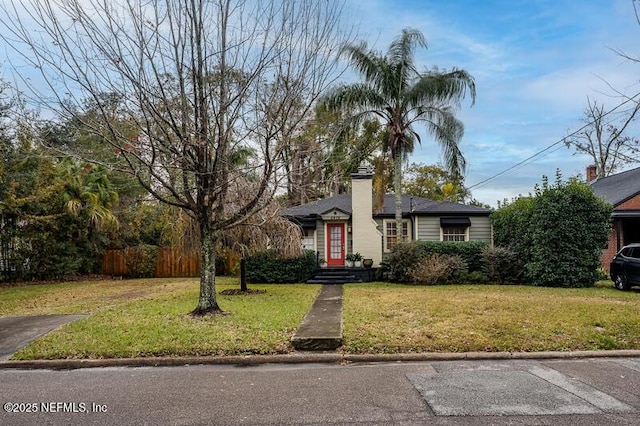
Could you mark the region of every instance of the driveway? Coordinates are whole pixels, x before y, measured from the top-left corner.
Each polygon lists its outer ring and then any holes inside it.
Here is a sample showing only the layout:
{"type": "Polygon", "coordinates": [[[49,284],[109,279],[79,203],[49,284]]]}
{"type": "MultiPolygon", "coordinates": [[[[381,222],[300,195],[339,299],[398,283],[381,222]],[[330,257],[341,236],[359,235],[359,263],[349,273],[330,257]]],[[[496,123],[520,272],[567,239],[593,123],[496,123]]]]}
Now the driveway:
{"type": "Polygon", "coordinates": [[[56,329],[69,322],[85,317],[87,315],[46,315],[42,316],[0,317],[0,361],[9,359],[17,351],[32,341],[56,329]]]}

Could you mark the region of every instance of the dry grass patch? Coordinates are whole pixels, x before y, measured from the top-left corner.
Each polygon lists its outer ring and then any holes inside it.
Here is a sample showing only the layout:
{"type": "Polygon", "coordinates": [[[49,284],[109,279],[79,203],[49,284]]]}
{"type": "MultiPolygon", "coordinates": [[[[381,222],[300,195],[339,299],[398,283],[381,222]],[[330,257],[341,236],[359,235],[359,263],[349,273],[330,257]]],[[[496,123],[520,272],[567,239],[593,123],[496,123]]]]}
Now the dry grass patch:
{"type": "MultiPolygon", "coordinates": [[[[79,281],[68,283],[27,284],[5,287],[0,287],[0,316],[92,313],[101,309],[134,300],[184,290],[198,285],[199,280],[191,278],[182,279],[152,279],[79,281]]],[[[227,278],[222,278],[222,285],[227,278]]]]}
{"type": "Polygon", "coordinates": [[[587,289],[566,289],[517,286],[447,286],[419,287],[384,284],[345,287],[344,310],[344,329],[345,351],[353,353],[507,351],[548,351],[615,349],[640,349],[640,292],[622,293],[610,286],[587,289]]]}

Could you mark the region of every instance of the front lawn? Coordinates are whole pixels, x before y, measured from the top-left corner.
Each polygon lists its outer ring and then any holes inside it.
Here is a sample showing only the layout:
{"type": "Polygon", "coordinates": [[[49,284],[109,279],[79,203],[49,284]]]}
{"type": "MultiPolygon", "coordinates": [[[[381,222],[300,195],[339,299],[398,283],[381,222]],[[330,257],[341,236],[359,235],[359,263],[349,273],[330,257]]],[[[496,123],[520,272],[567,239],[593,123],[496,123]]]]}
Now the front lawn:
{"type": "Polygon", "coordinates": [[[344,351],[351,353],[450,352],[490,351],[553,351],[619,349],[640,349],[640,292],[617,292],[609,281],[594,288],[579,289],[546,288],[525,286],[459,285],[424,287],[383,284],[345,287],[344,308],[344,351]]]}
{"type": "MultiPolygon", "coordinates": [[[[594,288],[572,289],[485,285],[411,286],[379,283],[345,285],[343,307],[344,353],[452,352],[481,351],[555,351],[613,349],[640,349],[640,291],[619,292],[608,282],[594,288]]],[[[315,285],[250,285],[251,289],[265,289],[263,294],[218,296],[220,306],[231,315],[194,318],[187,314],[197,305],[198,279],[148,279],[0,287],[0,316],[33,315],[60,313],[90,313],[89,317],[73,322],[37,340],[15,355],[15,359],[41,359],[205,355],[276,354],[294,351],[289,341],[321,288],[315,285]]],[[[239,287],[237,278],[217,278],[218,291],[239,287]]]]}
{"type": "MultiPolygon", "coordinates": [[[[116,306],[124,302],[156,296],[163,294],[185,291],[198,285],[197,279],[152,279],[83,281],[62,283],[32,284],[27,283],[11,286],[0,287],[0,316],[40,315],[55,314],[89,314],[112,306],[116,306]]],[[[223,278],[221,284],[229,283],[223,278]]]]}
{"type": "MultiPolygon", "coordinates": [[[[13,359],[110,358],[152,356],[264,354],[289,352],[293,350],[290,340],[321,287],[312,285],[250,285],[250,289],[267,289],[266,293],[246,295],[218,296],[219,305],[230,315],[195,318],[186,314],[196,307],[199,289],[197,279],[147,280],[109,281],[0,288],[0,316],[57,313],[93,313],[88,317],[71,323],[35,341],[15,355],[13,359]]],[[[221,277],[217,279],[218,291],[238,287],[237,279],[221,277]]]]}

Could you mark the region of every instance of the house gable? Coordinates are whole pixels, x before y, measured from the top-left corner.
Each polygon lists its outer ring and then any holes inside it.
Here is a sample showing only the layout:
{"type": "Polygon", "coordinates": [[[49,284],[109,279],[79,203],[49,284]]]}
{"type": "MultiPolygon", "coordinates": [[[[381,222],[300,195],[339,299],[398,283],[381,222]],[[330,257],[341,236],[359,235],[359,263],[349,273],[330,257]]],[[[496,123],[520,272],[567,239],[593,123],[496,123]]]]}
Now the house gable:
{"type": "Polygon", "coordinates": [[[608,202],[613,205],[615,209],[627,210],[640,209],[640,205],[638,201],[632,201],[640,197],[640,167],[603,178],[598,179],[590,183],[595,194],[603,197],[608,202]]]}
{"type": "Polygon", "coordinates": [[[619,204],[620,205],[615,206],[615,211],[636,211],[640,212],[640,193],[638,193],[624,201],[619,204]]]}
{"type": "Polygon", "coordinates": [[[324,212],[320,216],[323,221],[347,221],[351,218],[351,214],[342,210],[338,208],[334,208],[324,212]]]}
{"type": "Polygon", "coordinates": [[[640,242],[640,167],[593,181],[590,184],[595,194],[601,196],[615,208],[612,214],[613,222],[608,244],[600,257],[604,268],[608,269],[613,256],[625,245],[632,243],[640,242]]]}

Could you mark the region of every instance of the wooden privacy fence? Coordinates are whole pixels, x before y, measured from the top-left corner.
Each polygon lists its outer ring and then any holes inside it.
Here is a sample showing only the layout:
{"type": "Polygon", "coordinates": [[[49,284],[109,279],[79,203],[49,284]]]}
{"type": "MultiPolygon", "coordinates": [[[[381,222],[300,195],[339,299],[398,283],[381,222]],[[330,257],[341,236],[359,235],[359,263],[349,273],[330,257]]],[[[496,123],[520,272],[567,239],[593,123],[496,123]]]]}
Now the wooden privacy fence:
{"type": "MultiPolygon", "coordinates": [[[[195,277],[200,275],[200,264],[199,253],[186,253],[174,248],[158,248],[154,277],[158,278],[179,277],[195,277]]],[[[119,276],[126,276],[130,275],[127,266],[126,251],[123,249],[112,249],[106,251],[103,260],[102,273],[106,275],[119,276]]]]}

